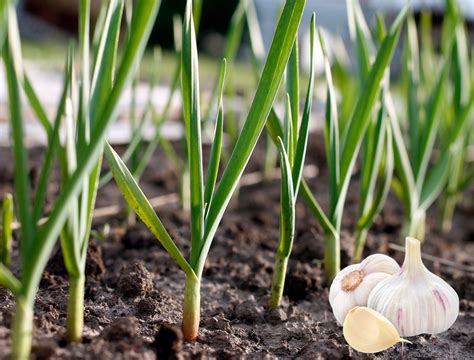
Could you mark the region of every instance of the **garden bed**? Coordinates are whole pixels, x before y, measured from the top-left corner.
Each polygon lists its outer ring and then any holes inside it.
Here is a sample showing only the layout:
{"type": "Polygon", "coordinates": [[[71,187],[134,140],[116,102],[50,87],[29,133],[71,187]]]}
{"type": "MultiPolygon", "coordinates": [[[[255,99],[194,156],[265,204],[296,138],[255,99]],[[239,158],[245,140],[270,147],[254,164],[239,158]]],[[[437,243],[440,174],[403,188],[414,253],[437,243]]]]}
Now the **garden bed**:
{"type": "MultiPolygon", "coordinates": [[[[201,328],[198,342],[182,343],[180,330],[184,275],[145,227],[139,223],[136,227],[123,228],[123,216],[106,219],[111,227],[111,234],[104,240],[92,239],[88,258],[85,300],[85,334],[82,343],[67,345],[65,328],[68,282],[59,247],[51,260],[43,276],[36,304],[33,359],[75,359],[258,358],[334,359],[339,358],[434,358],[466,359],[471,357],[474,344],[474,265],[472,236],[474,232],[473,207],[461,205],[454,218],[453,232],[442,236],[437,230],[438,221],[435,209],[429,213],[427,224],[428,235],[421,251],[440,259],[436,261],[424,260],[426,265],[449,282],[460,295],[460,315],[453,327],[439,335],[424,335],[410,338],[413,344],[399,344],[384,352],[368,356],[354,351],[347,345],[333,316],[328,301],[328,286],[325,282],[319,259],[323,258],[323,233],[301,200],[297,207],[297,232],[286,284],[283,306],[275,310],[266,308],[270,286],[275,252],[278,242],[280,181],[272,181],[244,187],[240,190],[239,199],[227,212],[218,231],[203,275],[201,328]],[[455,263],[447,264],[441,258],[455,263]]],[[[403,244],[401,234],[402,208],[394,197],[390,197],[369,235],[365,255],[380,252],[390,254],[401,264],[404,255],[393,244],[403,244]]],[[[151,197],[176,192],[178,182],[162,153],[157,153],[142,181],[144,191],[151,197]]],[[[187,217],[176,202],[160,208],[158,212],[169,232],[186,255],[189,251],[190,239],[187,217]]],[[[358,205],[357,179],[353,179],[344,216],[342,240],[342,265],[347,266],[353,249],[351,236],[358,205]]],[[[319,176],[308,181],[323,206],[327,205],[326,173],[323,152],[316,144],[323,144],[321,136],[312,136],[306,163],[320,166],[319,176]]],[[[9,352],[10,328],[15,301],[6,289],[0,289],[0,359],[6,359],[9,352]]],[[[12,163],[9,149],[0,149],[0,198],[12,185],[12,163]]],[[[112,182],[99,192],[97,207],[119,203],[123,200],[112,182]]],[[[262,152],[256,151],[247,171],[257,171],[260,167],[262,152]]],[[[33,178],[41,158],[41,151],[31,150],[33,178]]],[[[94,225],[100,229],[105,220],[101,220],[94,225]]],[[[16,265],[18,254],[16,250],[12,261],[16,265]]],[[[472,201],[472,192],[465,195],[472,201]]]]}

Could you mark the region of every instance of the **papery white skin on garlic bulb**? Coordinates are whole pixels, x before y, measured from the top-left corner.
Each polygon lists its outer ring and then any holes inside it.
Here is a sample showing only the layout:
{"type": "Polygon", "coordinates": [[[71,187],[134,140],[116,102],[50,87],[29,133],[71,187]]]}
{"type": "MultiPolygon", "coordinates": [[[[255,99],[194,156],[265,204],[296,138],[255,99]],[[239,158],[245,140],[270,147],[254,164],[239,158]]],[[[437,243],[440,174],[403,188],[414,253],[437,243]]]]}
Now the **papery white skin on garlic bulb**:
{"type": "Polygon", "coordinates": [[[406,238],[406,251],[404,263],[400,271],[393,276],[379,283],[370,294],[368,301],[368,306],[380,313],[392,322],[402,336],[413,336],[425,333],[434,334],[446,331],[455,321],[459,312],[459,297],[452,287],[439,277],[431,272],[424,266],[421,258],[420,241],[413,238],[406,238]]]}
{"type": "Polygon", "coordinates": [[[335,317],[338,323],[342,325],[347,314],[350,310],[356,306],[366,306],[369,295],[373,288],[380,282],[384,280],[400,270],[399,265],[391,258],[382,254],[375,254],[368,257],[358,264],[349,265],[338,273],[332,283],[329,294],[329,300],[335,317]]]}

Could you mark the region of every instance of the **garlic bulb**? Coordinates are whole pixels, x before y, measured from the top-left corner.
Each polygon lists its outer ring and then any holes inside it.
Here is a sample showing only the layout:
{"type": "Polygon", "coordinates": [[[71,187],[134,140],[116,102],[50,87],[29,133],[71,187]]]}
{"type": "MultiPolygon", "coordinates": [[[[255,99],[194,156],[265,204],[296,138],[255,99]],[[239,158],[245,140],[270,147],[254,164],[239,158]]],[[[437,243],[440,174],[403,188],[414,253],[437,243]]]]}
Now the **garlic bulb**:
{"type": "Polygon", "coordinates": [[[374,353],[382,351],[394,345],[399,342],[410,342],[401,338],[393,324],[383,316],[374,310],[367,307],[355,307],[349,311],[344,322],[343,333],[344,337],[350,346],[359,352],[368,353],[374,353]]]}
{"type": "Polygon", "coordinates": [[[432,273],[424,266],[421,258],[420,243],[417,239],[406,237],[406,251],[404,263],[400,271],[393,276],[379,283],[372,291],[368,300],[368,306],[380,313],[394,324],[401,336],[415,336],[423,333],[434,334],[447,330],[456,320],[459,310],[459,297],[452,287],[439,277],[432,273]]]}
{"type": "Polygon", "coordinates": [[[368,257],[358,264],[350,265],[339,272],[336,276],[330,288],[329,299],[334,315],[338,323],[342,326],[347,313],[356,306],[366,306],[369,295],[373,288],[381,281],[389,277],[400,269],[398,264],[391,258],[382,254],[375,254],[368,257]]]}

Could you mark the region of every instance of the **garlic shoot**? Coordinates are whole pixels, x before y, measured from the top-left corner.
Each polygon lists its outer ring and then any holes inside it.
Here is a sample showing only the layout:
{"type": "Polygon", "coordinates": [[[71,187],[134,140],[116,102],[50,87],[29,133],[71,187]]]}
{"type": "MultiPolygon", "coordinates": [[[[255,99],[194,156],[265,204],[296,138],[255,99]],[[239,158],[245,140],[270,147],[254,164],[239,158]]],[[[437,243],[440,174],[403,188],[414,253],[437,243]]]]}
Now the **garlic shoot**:
{"type": "Polygon", "coordinates": [[[382,254],[375,254],[368,257],[358,264],[354,264],[347,267],[340,271],[336,276],[330,288],[329,299],[335,318],[341,326],[344,322],[344,318],[349,311],[356,306],[366,306],[369,295],[373,288],[381,281],[389,277],[400,269],[398,264],[391,258],[382,254]]]}
{"type": "Polygon", "coordinates": [[[374,310],[367,307],[354,307],[347,315],[344,322],[343,331],[344,337],[350,346],[359,352],[368,353],[374,353],[382,351],[394,345],[399,342],[410,342],[401,338],[395,326],[386,318],[374,310]]]}
{"type": "Polygon", "coordinates": [[[402,336],[415,336],[423,333],[434,334],[446,331],[456,320],[459,310],[459,297],[452,287],[439,277],[428,270],[424,265],[421,258],[420,241],[410,237],[406,237],[406,251],[404,263],[400,271],[396,274],[379,283],[370,294],[367,305],[383,315],[393,323],[402,336]]]}

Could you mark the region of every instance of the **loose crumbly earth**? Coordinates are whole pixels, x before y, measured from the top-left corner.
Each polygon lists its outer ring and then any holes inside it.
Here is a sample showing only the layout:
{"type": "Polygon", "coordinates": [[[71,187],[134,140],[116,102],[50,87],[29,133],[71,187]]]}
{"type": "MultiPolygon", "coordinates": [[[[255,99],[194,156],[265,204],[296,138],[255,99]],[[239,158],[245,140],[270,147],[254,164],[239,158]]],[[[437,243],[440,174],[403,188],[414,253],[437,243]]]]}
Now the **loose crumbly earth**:
{"type": "MultiPolygon", "coordinates": [[[[397,345],[379,354],[367,355],[356,352],[347,345],[333,316],[328,301],[328,286],[322,278],[323,239],[321,230],[302,202],[297,205],[297,234],[288,272],[283,307],[271,311],[266,306],[272,274],[273,258],[278,238],[279,184],[278,180],[242,188],[238,197],[224,217],[210,252],[202,284],[202,314],[199,340],[194,343],[183,343],[180,329],[184,276],[164,250],[142,224],[124,229],[122,216],[106,220],[111,227],[111,233],[105,240],[91,239],[87,271],[87,284],[85,298],[85,335],[81,344],[67,344],[65,337],[65,324],[68,283],[59,249],[54,254],[42,279],[35,310],[35,328],[32,359],[290,359],[392,359],[396,358],[455,359],[474,358],[474,276],[472,272],[430,261],[425,262],[432,271],[443,276],[457,291],[461,300],[459,318],[450,330],[439,335],[424,335],[411,338],[412,344],[397,345]]],[[[423,247],[423,252],[467,266],[474,266],[472,191],[465,194],[465,200],[456,214],[453,230],[449,235],[441,235],[437,230],[436,211],[428,217],[428,235],[423,247]]],[[[388,243],[403,244],[400,235],[402,208],[392,196],[370,233],[365,254],[380,252],[394,256],[400,264],[404,253],[392,251],[388,243]]],[[[142,181],[146,193],[150,196],[169,193],[177,190],[177,180],[162,155],[158,153],[142,181]]],[[[189,250],[189,231],[187,217],[175,203],[158,209],[161,218],[180,248],[187,254],[189,250]]],[[[7,290],[0,289],[0,359],[8,359],[11,320],[15,301],[7,290]]],[[[347,265],[353,250],[351,237],[357,206],[357,173],[348,198],[342,241],[342,264],[347,265]]],[[[319,176],[309,182],[323,206],[327,204],[326,174],[321,149],[312,144],[309,151],[309,161],[321,167],[319,176]]],[[[12,179],[11,158],[6,149],[2,149],[0,168],[0,195],[11,188],[12,179]]],[[[119,203],[120,195],[111,183],[99,192],[98,206],[119,203]]],[[[32,163],[39,164],[39,151],[32,151],[32,163]]],[[[259,169],[258,160],[249,164],[252,171],[259,169]]],[[[51,196],[56,192],[53,181],[51,196]]],[[[99,223],[95,227],[100,230],[103,224],[99,223]]],[[[254,157],[261,158],[261,151],[254,157]]],[[[33,165],[32,178],[36,175],[33,165]]]]}

